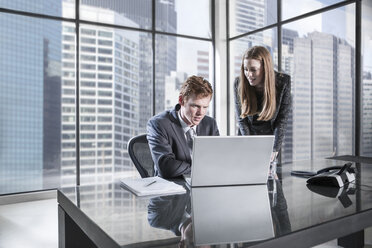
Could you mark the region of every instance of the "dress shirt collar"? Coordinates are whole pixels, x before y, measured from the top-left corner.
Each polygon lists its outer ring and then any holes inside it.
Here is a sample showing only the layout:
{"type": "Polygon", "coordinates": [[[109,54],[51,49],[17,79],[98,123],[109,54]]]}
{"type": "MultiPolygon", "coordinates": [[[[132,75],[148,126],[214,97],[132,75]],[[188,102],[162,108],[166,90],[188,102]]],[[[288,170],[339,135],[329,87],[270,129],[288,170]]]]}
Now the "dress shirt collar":
{"type": "Polygon", "coordinates": [[[181,116],[180,113],[181,110],[177,111],[178,116],[182,129],[183,127],[184,133],[189,132],[187,131],[191,128],[193,129],[195,134],[196,134],[196,127],[198,126],[194,125],[193,127],[188,126],[184,121],[181,116]]]}

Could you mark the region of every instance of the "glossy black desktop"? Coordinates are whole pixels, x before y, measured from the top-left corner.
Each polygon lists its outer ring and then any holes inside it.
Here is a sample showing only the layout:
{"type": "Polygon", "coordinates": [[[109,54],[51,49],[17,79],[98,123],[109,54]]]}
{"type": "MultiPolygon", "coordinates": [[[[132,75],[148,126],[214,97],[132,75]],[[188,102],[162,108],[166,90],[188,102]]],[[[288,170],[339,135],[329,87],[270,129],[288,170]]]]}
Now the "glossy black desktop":
{"type": "Polygon", "coordinates": [[[214,187],[204,194],[211,197],[209,203],[207,197],[195,198],[196,194],[203,193],[203,188],[189,189],[187,194],[179,195],[148,197],[138,197],[120,187],[120,183],[90,185],[68,188],[63,188],[58,191],[59,215],[59,247],[134,247],[178,247],[179,245],[187,247],[197,246],[198,242],[215,247],[249,247],[309,247],[338,238],[341,245],[355,247],[362,245],[363,229],[372,226],[372,165],[363,163],[353,164],[357,171],[355,183],[351,183],[343,188],[306,185],[306,179],[289,175],[292,170],[303,170],[316,171],[328,166],[343,165],[346,161],[326,160],[306,161],[284,164],[279,168],[278,179],[269,181],[261,190],[253,191],[243,186],[226,190],[214,187]],[[218,192],[230,192],[228,198],[218,192]],[[232,225],[231,218],[236,218],[236,226],[232,225]],[[224,204],[224,198],[230,204],[224,204]],[[240,227],[241,232],[236,235],[240,227]],[[215,238],[212,234],[219,234],[215,238]],[[210,203],[216,201],[215,205],[210,203]]]}

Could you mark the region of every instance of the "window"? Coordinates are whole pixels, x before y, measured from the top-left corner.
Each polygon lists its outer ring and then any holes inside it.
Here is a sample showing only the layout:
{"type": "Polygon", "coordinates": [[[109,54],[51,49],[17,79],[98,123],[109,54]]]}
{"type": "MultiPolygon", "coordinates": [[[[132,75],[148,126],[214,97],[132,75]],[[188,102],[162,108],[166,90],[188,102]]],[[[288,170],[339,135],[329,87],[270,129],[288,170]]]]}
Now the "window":
{"type": "Polygon", "coordinates": [[[0,1],[0,28],[2,32],[2,41],[0,45],[0,60],[3,65],[0,69],[1,85],[0,99],[2,108],[1,127],[6,131],[1,133],[0,141],[7,155],[0,158],[0,194],[39,190],[89,183],[101,182],[121,176],[117,172],[131,174],[136,171],[126,152],[126,144],[131,137],[146,131],[146,123],[151,116],[176,103],[181,78],[195,74],[205,77],[214,85],[214,66],[211,0],[176,1],[143,0],[99,1],[81,0],[78,5],[75,0],[30,1],[21,0],[17,1],[0,1]],[[82,177],[76,178],[77,169],[82,177]],[[74,14],[80,12],[79,19],[74,14]],[[190,48],[190,54],[184,51],[190,48]],[[76,159],[80,153],[80,162],[76,159]]]}
{"type": "Polygon", "coordinates": [[[75,3],[71,1],[70,7],[62,11],[62,6],[65,1],[57,0],[41,0],[36,3],[31,3],[25,0],[26,1],[1,1],[0,6],[1,8],[5,8],[13,10],[35,13],[36,14],[42,14],[60,17],[71,18],[75,18],[75,3]]]}
{"type": "MultiPolygon", "coordinates": [[[[0,44],[0,61],[2,65],[0,69],[0,82],[1,126],[0,139],[2,154],[0,158],[0,194],[7,194],[17,192],[39,190],[45,188],[55,188],[60,186],[61,166],[61,150],[68,152],[74,151],[75,139],[71,139],[75,134],[74,126],[65,125],[65,119],[74,119],[75,111],[75,79],[73,75],[75,61],[74,57],[64,57],[62,52],[66,44],[73,46],[75,39],[63,39],[65,22],[53,20],[29,17],[0,12],[0,26],[2,37],[0,44]],[[64,75],[64,71],[73,72],[64,75]],[[60,142],[62,138],[69,142],[60,142]],[[65,95],[61,99],[61,94],[65,95]]],[[[38,5],[24,5],[14,2],[1,1],[1,7],[13,8],[31,11],[38,13],[44,10],[38,5]]],[[[57,12],[58,4],[52,5],[57,1],[45,1],[46,5],[50,7],[51,14],[61,15],[61,6],[57,12]]],[[[68,35],[74,37],[74,32],[68,35]]],[[[76,163],[72,159],[71,164],[76,163]]]]}
{"type": "Polygon", "coordinates": [[[300,1],[292,0],[282,0],[283,5],[282,9],[282,13],[283,19],[284,20],[295,17],[299,15],[305,14],[309,12],[317,10],[342,1],[343,0],[329,0],[325,1],[313,0],[304,0],[300,1]],[[292,7],[295,6],[297,7],[292,7]]]}
{"type": "Polygon", "coordinates": [[[212,38],[211,33],[211,2],[208,0],[186,0],[188,1],[180,0],[168,1],[156,0],[156,30],[170,33],[174,33],[192,36],[207,38],[212,38]]]}
{"type": "Polygon", "coordinates": [[[255,30],[277,22],[277,1],[269,1],[243,0],[229,0],[229,28],[231,37],[243,34],[248,32],[255,31],[255,30]]]}
{"type": "Polygon", "coordinates": [[[361,143],[361,156],[371,156],[372,152],[372,60],[370,54],[372,54],[372,32],[371,28],[372,24],[372,6],[371,1],[362,1],[362,51],[361,49],[362,57],[362,83],[361,87],[362,91],[361,99],[362,97],[361,110],[361,134],[362,138],[361,143]]]}
{"type": "MultiPolygon", "coordinates": [[[[178,102],[178,96],[181,85],[186,79],[188,76],[195,75],[201,76],[208,80],[213,85],[213,72],[212,63],[213,59],[212,46],[211,42],[198,40],[172,37],[163,35],[156,35],[156,47],[158,47],[155,58],[159,65],[156,68],[156,78],[155,87],[157,87],[155,99],[156,113],[158,113],[164,110],[173,108],[178,102]],[[167,43],[167,47],[163,45],[167,43]]],[[[213,107],[210,103],[209,114],[210,115],[213,107]]]]}
{"type": "MultiPolygon", "coordinates": [[[[262,45],[269,49],[275,64],[275,69],[289,74],[291,78],[292,111],[289,116],[287,128],[282,147],[281,158],[283,162],[307,159],[316,159],[340,155],[355,154],[355,144],[359,138],[355,136],[355,121],[356,115],[355,104],[357,100],[356,95],[356,80],[355,71],[362,68],[355,68],[356,55],[355,50],[357,45],[355,41],[356,27],[355,3],[351,2],[340,4],[341,1],[325,1],[309,0],[301,1],[281,0],[282,20],[276,19],[276,1],[257,1],[241,0],[230,0],[229,5],[230,12],[229,21],[230,25],[229,56],[230,91],[232,92],[232,82],[239,73],[243,53],[248,48],[255,45],[262,45]],[[293,4],[301,5],[297,8],[293,8],[293,4]],[[265,14],[260,20],[260,13],[265,14]],[[300,15],[313,13],[304,17],[300,15]]],[[[363,131],[360,154],[371,154],[372,136],[367,134],[371,132],[371,108],[368,100],[371,96],[368,89],[369,68],[372,64],[367,62],[363,62],[363,69],[361,130],[363,131]]],[[[371,6],[365,2],[362,6],[364,23],[362,30],[365,53],[370,50],[367,39],[370,32],[366,27],[370,26],[371,6]]],[[[234,107],[230,107],[230,119],[235,120],[234,107]]],[[[234,135],[236,131],[236,122],[232,120],[231,131],[234,135]]],[[[233,93],[229,98],[233,106],[233,93]]]]}
{"type": "MultiPolygon", "coordinates": [[[[145,29],[151,29],[152,25],[152,20],[151,16],[152,8],[152,0],[140,0],[136,1],[126,0],[114,1],[116,0],[97,1],[81,0],[80,4],[81,4],[80,14],[82,20],[93,21],[93,22],[104,23],[112,24],[112,20],[115,19],[116,25],[145,29]]],[[[106,37],[111,35],[104,32],[100,32],[99,35],[101,37],[106,37]]]]}

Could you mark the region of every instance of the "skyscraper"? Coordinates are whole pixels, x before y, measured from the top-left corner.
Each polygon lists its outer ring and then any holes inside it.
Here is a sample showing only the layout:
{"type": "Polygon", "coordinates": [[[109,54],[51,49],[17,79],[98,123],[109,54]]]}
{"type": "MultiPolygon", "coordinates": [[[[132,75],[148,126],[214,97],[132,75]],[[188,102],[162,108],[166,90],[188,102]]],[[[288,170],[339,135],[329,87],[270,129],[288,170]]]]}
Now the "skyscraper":
{"type": "Polygon", "coordinates": [[[364,156],[370,156],[372,153],[372,80],[371,71],[367,72],[365,72],[363,76],[363,85],[362,83],[363,91],[362,89],[363,94],[362,99],[363,97],[362,108],[362,129],[361,127],[362,132],[361,137],[362,135],[362,146],[361,155],[364,156]]]}
{"type": "MultiPolygon", "coordinates": [[[[79,77],[80,113],[80,155],[81,179],[89,181],[88,174],[94,175],[95,181],[111,181],[113,173],[131,169],[126,147],[128,140],[139,133],[146,132],[146,122],[152,115],[152,67],[152,44],[151,33],[95,26],[81,25],[80,32],[80,73],[79,77]]],[[[65,23],[63,31],[63,52],[64,62],[63,83],[62,150],[63,158],[62,164],[64,185],[72,184],[75,179],[75,129],[75,109],[74,100],[75,90],[74,51],[75,47],[74,34],[74,25],[65,23]]],[[[83,0],[81,18],[86,20],[146,29],[151,28],[151,3],[143,1],[107,1],[83,0]]],[[[156,111],[162,111],[165,107],[165,77],[177,68],[176,59],[177,53],[176,38],[164,35],[157,35],[155,44],[156,54],[156,68],[155,97],[156,111]]],[[[176,33],[176,14],[173,0],[157,2],[156,15],[157,29],[176,33]]],[[[74,7],[68,3],[64,3],[64,11],[74,7]]]]}
{"type": "Polygon", "coordinates": [[[294,43],[294,67],[292,92],[293,96],[293,160],[324,158],[330,156],[344,153],[348,154],[352,152],[353,143],[352,139],[353,125],[353,96],[354,82],[353,77],[354,55],[352,47],[344,41],[332,35],[318,32],[313,32],[302,38],[295,38],[294,43]]]}
{"type": "Polygon", "coordinates": [[[208,51],[204,51],[198,50],[197,53],[197,76],[201,76],[210,81],[209,75],[210,69],[210,64],[209,53],[208,51]]]}
{"type": "Polygon", "coordinates": [[[335,125],[334,142],[335,152],[338,154],[354,154],[353,146],[354,142],[354,123],[355,115],[354,111],[355,107],[354,102],[355,89],[354,74],[354,52],[352,47],[343,40],[337,38],[337,51],[335,52],[337,60],[337,74],[335,84],[335,106],[334,127],[335,125]]]}
{"type": "MultiPolygon", "coordinates": [[[[235,17],[230,19],[230,27],[234,27],[236,29],[231,30],[231,34],[240,34],[255,30],[267,24],[267,16],[266,14],[267,10],[273,6],[268,6],[265,0],[236,0],[229,4],[233,9],[230,10],[230,15],[235,17]]],[[[251,35],[244,38],[245,41],[247,42],[246,47],[252,44],[261,44],[263,38],[261,33],[251,35]]]]}
{"type": "MultiPolygon", "coordinates": [[[[112,181],[114,173],[130,169],[130,161],[126,149],[127,140],[138,134],[139,124],[139,111],[138,107],[139,101],[139,33],[135,32],[103,27],[82,25],[80,29],[80,132],[80,162],[82,182],[91,181],[93,176],[94,181],[112,181]]],[[[64,184],[72,184],[74,179],[75,159],[75,129],[74,75],[74,51],[75,41],[73,37],[75,26],[71,23],[65,25],[63,29],[63,58],[64,65],[63,69],[62,112],[62,177],[64,184]]],[[[132,21],[108,9],[104,10],[100,9],[100,13],[113,20],[113,24],[117,23],[129,23],[135,25],[132,21]]],[[[97,12],[96,7],[85,7],[85,14],[97,12]]],[[[69,7],[66,2],[65,7],[69,7]]]]}
{"type": "MultiPolygon", "coordinates": [[[[287,74],[291,76],[291,96],[294,92],[293,88],[294,86],[293,82],[294,64],[293,48],[294,46],[294,39],[298,37],[298,32],[290,29],[283,28],[282,31],[282,71],[287,74]]],[[[284,162],[288,162],[292,161],[293,155],[292,146],[293,148],[293,110],[292,108],[288,115],[287,126],[282,146],[281,161],[284,162]]],[[[275,59],[279,59],[277,53],[273,53],[275,54],[275,59]]]]}
{"type": "Polygon", "coordinates": [[[309,159],[311,155],[311,148],[312,140],[311,136],[312,128],[312,88],[311,84],[312,72],[311,58],[312,54],[311,45],[311,39],[306,39],[296,38],[294,41],[294,71],[292,79],[292,111],[293,121],[292,125],[293,131],[293,146],[292,148],[293,160],[302,160],[309,159]]]}
{"type": "MultiPolygon", "coordinates": [[[[253,1],[255,0],[236,0],[229,4],[232,8],[230,11],[230,15],[235,17],[230,19],[230,27],[235,28],[229,32],[233,35],[237,35],[251,31],[255,30],[262,27],[266,24],[267,19],[265,14],[267,11],[268,6],[266,4],[265,0],[253,1]]],[[[239,75],[240,71],[241,59],[244,52],[250,47],[256,45],[264,45],[264,37],[263,32],[259,32],[254,34],[243,37],[233,43],[234,44],[231,48],[232,61],[231,66],[231,75],[235,77],[239,75]]]]}
{"type": "MultiPolygon", "coordinates": [[[[61,58],[60,51],[61,23],[57,21],[43,20],[37,18],[0,13],[0,30],[2,38],[0,44],[0,63],[1,67],[0,74],[0,152],[0,193],[9,193],[42,189],[44,187],[51,188],[59,186],[59,171],[60,161],[59,156],[60,116],[60,95],[61,58]]],[[[12,9],[22,9],[21,3],[14,1],[2,1],[2,7],[12,9]]],[[[32,6],[34,12],[43,12],[43,7],[42,1],[35,1],[32,6]]],[[[57,3],[49,10],[51,14],[61,15],[61,5],[57,3]]]]}
{"type": "MultiPolygon", "coordinates": [[[[155,98],[155,113],[159,113],[165,109],[165,79],[171,72],[177,70],[177,38],[173,36],[159,35],[155,36],[156,66],[155,85],[155,96],[153,96],[153,77],[152,73],[153,66],[152,55],[154,51],[152,49],[152,36],[148,33],[140,32],[139,55],[140,60],[139,75],[139,132],[142,133],[146,132],[146,125],[149,118],[153,115],[152,111],[153,105],[153,97],[155,98]]],[[[109,9],[129,19],[138,24],[138,27],[149,29],[152,25],[152,20],[151,1],[128,0],[124,1],[118,0],[109,1],[91,0],[83,0],[82,3],[88,6],[94,6],[109,9]]],[[[177,29],[177,14],[175,10],[175,0],[165,0],[161,1],[156,1],[156,21],[156,29],[160,31],[164,31],[172,33],[176,33],[177,29]]]]}

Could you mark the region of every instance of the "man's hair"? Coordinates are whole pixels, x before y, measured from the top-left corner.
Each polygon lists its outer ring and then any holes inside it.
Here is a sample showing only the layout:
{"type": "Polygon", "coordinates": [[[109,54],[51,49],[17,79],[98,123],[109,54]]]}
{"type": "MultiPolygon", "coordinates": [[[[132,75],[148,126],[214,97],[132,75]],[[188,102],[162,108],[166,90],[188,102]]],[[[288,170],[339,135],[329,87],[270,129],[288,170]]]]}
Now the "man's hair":
{"type": "Polygon", "coordinates": [[[213,92],[213,90],[211,84],[205,78],[198,76],[193,75],[187,78],[185,82],[182,84],[179,95],[186,101],[191,95],[195,95],[198,98],[212,96],[213,92]]]}

